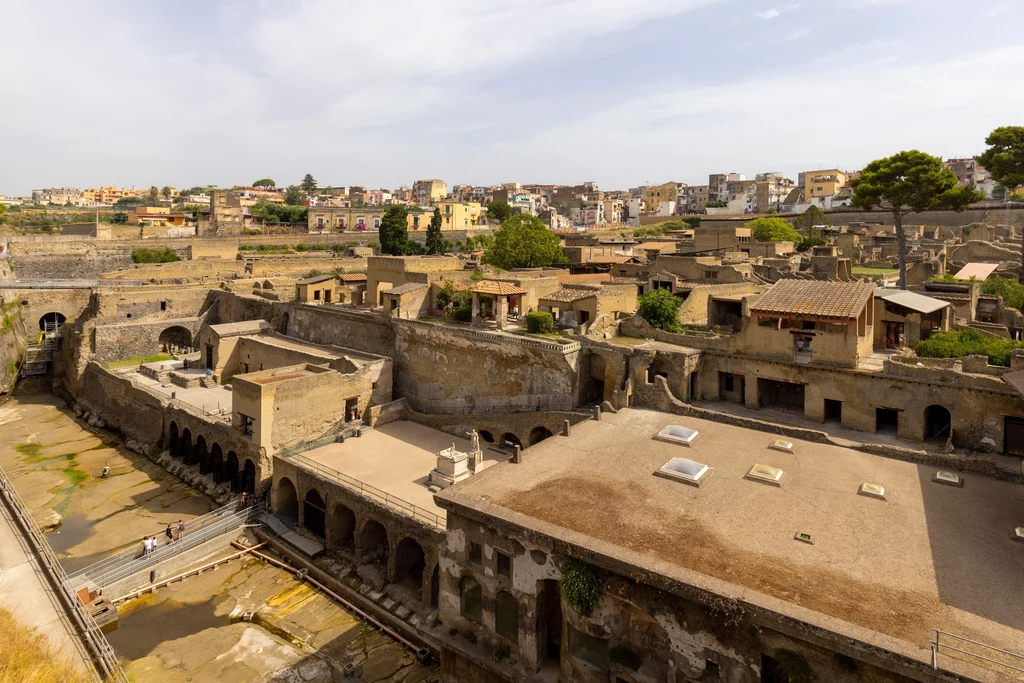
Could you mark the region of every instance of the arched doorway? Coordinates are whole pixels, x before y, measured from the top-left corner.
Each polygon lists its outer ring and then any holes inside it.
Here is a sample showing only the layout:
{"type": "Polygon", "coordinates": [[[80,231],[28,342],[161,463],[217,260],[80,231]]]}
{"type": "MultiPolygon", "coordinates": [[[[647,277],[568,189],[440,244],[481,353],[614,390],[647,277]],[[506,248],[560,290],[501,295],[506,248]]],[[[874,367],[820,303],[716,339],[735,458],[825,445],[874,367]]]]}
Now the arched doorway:
{"type": "Polygon", "coordinates": [[[352,547],[354,544],[354,534],[356,526],[356,520],[353,511],[343,504],[339,503],[335,505],[334,512],[330,518],[328,545],[332,547],[352,547]]]}
{"type": "Polygon", "coordinates": [[[172,421],[169,426],[168,433],[168,448],[172,456],[176,456],[178,447],[179,435],[178,427],[175,422],[172,421]]]}
{"type": "Polygon", "coordinates": [[[278,326],[276,331],[283,335],[287,335],[288,331],[289,319],[289,313],[284,313],[281,318],[278,326]]]}
{"type": "Polygon", "coordinates": [[[304,528],[320,538],[324,538],[326,531],[325,527],[326,517],[326,504],[323,498],[315,489],[311,489],[306,495],[304,500],[303,519],[303,524],[304,528]]]}
{"type": "Polygon", "coordinates": [[[159,352],[167,354],[182,352],[188,352],[193,349],[192,334],[187,328],[180,326],[172,326],[161,332],[158,338],[159,352]]]}
{"type": "Polygon", "coordinates": [[[213,443],[207,463],[207,470],[212,473],[215,484],[223,481],[223,454],[221,446],[217,443],[213,443]]]}
{"type": "Polygon", "coordinates": [[[282,477],[277,483],[273,494],[274,502],[274,512],[275,516],[287,525],[291,527],[297,526],[298,522],[298,504],[296,488],[292,482],[286,477],[282,477]]]}
{"type": "Polygon", "coordinates": [[[65,324],[67,318],[62,313],[56,312],[48,312],[39,318],[39,331],[47,331],[49,326],[50,331],[55,331],[65,324]]]}
{"type": "Polygon", "coordinates": [[[415,592],[418,598],[422,599],[423,572],[426,566],[423,549],[418,542],[411,538],[406,537],[396,546],[395,581],[405,585],[409,589],[415,592]]]}
{"type": "Polygon", "coordinates": [[[544,426],[537,426],[530,432],[530,445],[533,446],[551,436],[552,436],[552,432],[544,426]]]}
{"type": "Polygon", "coordinates": [[[486,430],[480,430],[479,433],[480,436],[485,442],[493,444],[495,440],[493,435],[490,431],[486,430]]]}
{"type": "Polygon", "coordinates": [[[387,532],[383,525],[373,519],[365,524],[359,539],[360,559],[361,564],[379,563],[387,566],[389,550],[387,532]]]}
{"type": "Polygon", "coordinates": [[[250,459],[246,459],[244,465],[241,475],[241,483],[240,487],[243,492],[250,494],[255,494],[256,468],[254,462],[250,459]]]}
{"type": "Polygon", "coordinates": [[[178,451],[176,456],[188,462],[192,446],[192,435],[190,429],[185,428],[182,433],[178,443],[178,451]]]}
{"type": "Polygon", "coordinates": [[[511,449],[514,445],[518,445],[522,449],[522,442],[515,434],[511,433],[506,433],[502,435],[501,440],[500,446],[511,449]]]}
{"type": "Polygon", "coordinates": [[[926,441],[946,442],[950,438],[951,424],[951,415],[948,409],[940,405],[930,405],[925,410],[924,420],[925,424],[925,430],[924,437],[926,441]]]}
{"type": "Polygon", "coordinates": [[[197,437],[191,453],[189,461],[185,463],[189,465],[199,465],[201,473],[205,473],[205,465],[208,454],[208,447],[204,436],[201,435],[197,437]]]}
{"type": "Polygon", "coordinates": [[[231,488],[232,492],[238,492],[240,479],[239,472],[239,463],[237,454],[233,451],[229,451],[224,466],[224,480],[231,482],[231,488]]]}

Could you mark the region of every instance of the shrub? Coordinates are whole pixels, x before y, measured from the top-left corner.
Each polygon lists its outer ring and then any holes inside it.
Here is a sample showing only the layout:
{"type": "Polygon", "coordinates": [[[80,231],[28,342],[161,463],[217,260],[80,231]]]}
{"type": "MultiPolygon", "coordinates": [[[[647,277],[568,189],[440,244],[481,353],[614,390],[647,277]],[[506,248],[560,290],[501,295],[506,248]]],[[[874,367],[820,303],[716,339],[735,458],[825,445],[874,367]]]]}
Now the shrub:
{"type": "Polygon", "coordinates": [[[455,320],[461,322],[472,322],[472,305],[465,305],[454,309],[451,316],[455,320]]]}
{"type": "Polygon", "coordinates": [[[568,604],[582,616],[589,616],[598,605],[602,592],[602,583],[592,567],[576,560],[570,560],[563,569],[562,576],[559,586],[561,594],[568,604]]]}
{"type": "Polygon", "coordinates": [[[767,242],[790,241],[797,245],[803,238],[793,226],[783,218],[773,217],[761,217],[745,223],[744,227],[751,229],[753,238],[759,242],[767,242]]]}
{"type": "Polygon", "coordinates": [[[670,332],[678,333],[680,329],[678,314],[682,301],[667,289],[659,288],[640,295],[638,299],[639,303],[638,310],[639,315],[653,327],[670,332]]]}
{"type": "Polygon", "coordinates": [[[1024,310],[1024,286],[1017,281],[1001,277],[993,277],[984,281],[982,285],[982,292],[986,294],[996,294],[1002,296],[1005,306],[1019,310],[1024,310]]]}
{"type": "Polygon", "coordinates": [[[164,247],[165,248],[141,248],[133,250],[132,256],[134,263],[161,263],[176,262],[181,260],[180,256],[172,249],[164,247]]]}
{"type": "Polygon", "coordinates": [[[527,332],[534,334],[546,334],[554,331],[554,321],[551,312],[539,311],[526,314],[527,332]]]}
{"type": "Polygon", "coordinates": [[[971,355],[984,355],[988,357],[988,362],[993,365],[1010,366],[1010,353],[1015,349],[1024,348],[1024,343],[996,337],[987,337],[974,328],[960,331],[953,331],[934,334],[926,340],[919,342],[914,349],[918,356],[940,358],[958,358],[971,355]]]}

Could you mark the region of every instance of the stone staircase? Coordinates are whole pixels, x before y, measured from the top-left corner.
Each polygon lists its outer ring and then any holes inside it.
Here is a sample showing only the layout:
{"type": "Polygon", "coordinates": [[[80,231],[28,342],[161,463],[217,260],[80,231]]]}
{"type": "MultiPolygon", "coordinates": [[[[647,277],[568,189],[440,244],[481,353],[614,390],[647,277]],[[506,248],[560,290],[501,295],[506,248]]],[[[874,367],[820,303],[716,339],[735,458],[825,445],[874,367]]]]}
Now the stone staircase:
{"type": "Polygon", "coordinates": [[[326,557],[315,563],[343,584],[392,615],[416,628],[435,623],[437,616],[436,608],[428,614],[418,613],[400,602],[388,593],[396,588],[392,585],[386,585],[380,590],[376,589],[371,582],[363,579],[351,565],[337,562],[326,557]]]}

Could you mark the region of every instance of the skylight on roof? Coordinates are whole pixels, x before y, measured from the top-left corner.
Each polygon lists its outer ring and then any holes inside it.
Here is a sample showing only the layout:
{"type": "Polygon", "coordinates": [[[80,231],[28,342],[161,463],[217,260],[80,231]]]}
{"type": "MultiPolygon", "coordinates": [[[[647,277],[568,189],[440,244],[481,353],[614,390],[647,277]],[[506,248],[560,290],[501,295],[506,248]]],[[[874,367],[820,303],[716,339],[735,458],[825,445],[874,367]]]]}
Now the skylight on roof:
{"type": "Polygon", "coordinates": [[[684,458],[673,458],[655,472],[655,476],[659,476],[682,482],[690,485],[699,487],[707,480],[711,473],[711,468],[704,464],[684,458]]]}
{"type": "Polygon", "coordinates": [[[964,479],[957,474],[949,471],[944,471],[940,470],[935,473],[932,479],[933,482],[944,485],[963,488],[964,483],[964,479]]]}
{"type": "Polygon", "coordinates": [[[1011,537],[1015,540],[1024,542],[1024,526],[1019,526],[1011,529],[1011,537]]]}
{"type": "Polygon", "coordinates": [[[699,433],[699,431],[677,425],[669,425],[660,431],[654,438],[659,440],[686,446],[690,446],[699,433]]]}
{"type": "Polygon", "coordinates": [[[783,452],[792,453],[793,451],[793,442],[782,439],[779,439],[772,442],[769,446],[770,449],[778,450],[783,452]]]}
{"type": "Polygon", "coordinates": [[[882,500],[885,500],[885,490],[883,485],[865,482],[861,484],[858,490],[858,494],[882,500]]]}
{"type": "Polygon", "coordinates": [[[781,486],[781,480],[784,473],[782,469],[762,464],[754,464],[744,477],[748,479],[776,486],[781,486]]]}

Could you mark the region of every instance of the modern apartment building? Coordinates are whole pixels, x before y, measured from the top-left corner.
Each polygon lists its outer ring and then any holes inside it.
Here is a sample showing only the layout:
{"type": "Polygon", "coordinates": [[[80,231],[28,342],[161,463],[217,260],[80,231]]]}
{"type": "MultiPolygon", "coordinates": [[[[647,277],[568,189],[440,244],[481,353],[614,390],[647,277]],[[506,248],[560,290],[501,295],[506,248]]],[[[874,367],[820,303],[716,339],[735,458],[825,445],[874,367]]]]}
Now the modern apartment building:
{"type": "Polygon", "coordinates": [[[808,171],[804,172],[804,200],[812,203],[816,200],[820,200],[826,197],[832,197],[840,194],[840,189],[849,185],[849,176],[846,172],[836,169],[828,169],[826,170],[808,171]]]}
{"type": "Polygon", "coordinates": [[[447,185],[443,180],[437,179],[416,180],[412,189],[412,200],[422,206],[431,205],[446,198],[448,193],[447,185]]]}

